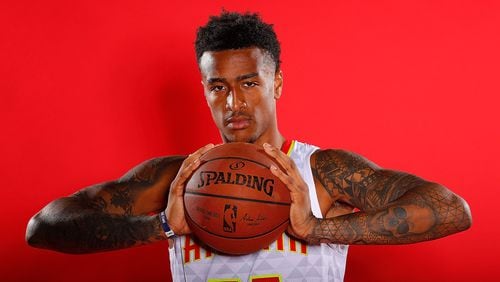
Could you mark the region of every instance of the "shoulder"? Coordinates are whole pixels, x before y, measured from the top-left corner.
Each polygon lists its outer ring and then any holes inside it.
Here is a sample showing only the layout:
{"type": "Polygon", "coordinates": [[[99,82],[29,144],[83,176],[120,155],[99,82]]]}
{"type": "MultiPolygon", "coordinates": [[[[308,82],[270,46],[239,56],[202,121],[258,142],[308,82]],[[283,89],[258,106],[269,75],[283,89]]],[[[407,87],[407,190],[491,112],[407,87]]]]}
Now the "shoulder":
{"type": "Polygon", "coordinates": [[[364,164],[373,166],[377,165],[370,161],[368,159],[357,153],[343,149],[334,149],[330,148],[326,149],[321,149],[320,147],[307,143],[296,140],[294,142],[294,151],[300,150],[311,151],[312,153],[311,157],[314,160],[318,159],[330,163],[343,163],[347,162],[351,163],[364,164]]]}
{"type": "Polygon", "coordinates": [[[363,156],[354,152],[342,149],[322,149],[314,152],[311,159],[312,167],[321,170],[326,170],[324,169],[333,170],[350,171],[352,172],[369,168],[372,169],[378,169],[379,167],[374,163],[369,160],[363,156]]]}

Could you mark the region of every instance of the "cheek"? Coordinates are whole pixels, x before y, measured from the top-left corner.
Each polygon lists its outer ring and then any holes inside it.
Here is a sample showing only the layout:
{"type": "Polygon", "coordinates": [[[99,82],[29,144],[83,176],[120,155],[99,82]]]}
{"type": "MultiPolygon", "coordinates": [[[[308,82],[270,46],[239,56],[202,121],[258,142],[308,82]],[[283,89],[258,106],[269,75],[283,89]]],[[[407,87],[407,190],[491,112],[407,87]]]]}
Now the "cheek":
{"type": "Polygon", "coordinates": [[[209,108],[215,123],[218,125],[221,123],[222,123],[222,118],[224,115],[225,104],[222,103],[216,99],[213,99],[207,98],[207,104],[209,108]]]}
{"type": "Polygon", "coordinates": [[[219,111],[219,107],[220,103],[217,98],[212,96],[208,96],[207,98],[206,96],[206,101],[208,106],[212,113],[219,111]]]}
{"type": "Polygon", "coordinates": [[[275,110],[275,101],[273,97],[273,96],[269,97],[263,97],[254,105],[259,105],[253,108],[255,108],[255,113],[260,115],[266,118],[268,118],[273,115],[273,114],[275,110]]]}

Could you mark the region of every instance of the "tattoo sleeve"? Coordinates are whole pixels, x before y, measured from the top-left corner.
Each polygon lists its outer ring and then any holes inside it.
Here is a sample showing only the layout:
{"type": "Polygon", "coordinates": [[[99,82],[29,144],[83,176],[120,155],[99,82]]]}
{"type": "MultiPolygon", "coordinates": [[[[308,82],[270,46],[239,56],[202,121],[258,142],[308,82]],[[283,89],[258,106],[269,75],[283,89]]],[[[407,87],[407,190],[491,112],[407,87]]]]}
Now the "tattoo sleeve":
{"type": "Polygon", "coordinates": [[[315,177],[335,200],[346,202],[361,210],[355,213],[326,219],[318,219],[312,232],[307,239],[310,243],[331,242],[345,244],[401,244],[412,243],[434,239],[449,235],[469,228],[471,221],[469,208],[465,201],[439,184],[428,182],[410,174],[382,169],[359,156],[348,152],[336,150],[329,150],[317,155],[313,167],[313,172],[315,177]]]}
{"type": "Polygon", "coordinates": [[[175,176],[178,159],[164,158],[158,158],[143,163],[118,180],[92,186],[78,192],[69,197],[61,198],[49,204],[30,220],[27,231],[27,241],[32,246],[70,253],[87,253],[117,249],[141,245],[165,239],[159,220],[155,213],[166,207],[166,197],[172,176],[175,176]],[[138,207],[137,201],[143,194],[152,192],[156,190],[155,195],[157,194],[155,201],[138,207]],[[166,169],[174,167],[170,175],[166,169]]]}

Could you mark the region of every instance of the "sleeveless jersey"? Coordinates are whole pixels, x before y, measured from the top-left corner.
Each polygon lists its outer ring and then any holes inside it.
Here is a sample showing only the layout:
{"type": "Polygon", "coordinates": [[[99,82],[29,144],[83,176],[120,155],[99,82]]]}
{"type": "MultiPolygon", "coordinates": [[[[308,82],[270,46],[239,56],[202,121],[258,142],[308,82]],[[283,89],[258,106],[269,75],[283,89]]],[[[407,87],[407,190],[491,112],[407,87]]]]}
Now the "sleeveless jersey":
{"type": "MultiPolygon", "coordinates": [[[[171,272],[174,281],[212,282],[221,281],[247,281],[251,282],[292,281],[343,281],[345,270],[348,246],[333,244],[307,245],[300,241],[294,239],[283,233],[281,237],[266,248],[250,254],[239,256],[227,256],[212,252],[198,245],[188,236],[180,236],[174,239],[173,247],[169,248],[171,272]]],[[[303,178],[308,185],[312,211],[317,218],[322,218],[310,164],[310,156],[318,147],[296,141],[292,141],[288,154],[295,163],[303,178]]]]}

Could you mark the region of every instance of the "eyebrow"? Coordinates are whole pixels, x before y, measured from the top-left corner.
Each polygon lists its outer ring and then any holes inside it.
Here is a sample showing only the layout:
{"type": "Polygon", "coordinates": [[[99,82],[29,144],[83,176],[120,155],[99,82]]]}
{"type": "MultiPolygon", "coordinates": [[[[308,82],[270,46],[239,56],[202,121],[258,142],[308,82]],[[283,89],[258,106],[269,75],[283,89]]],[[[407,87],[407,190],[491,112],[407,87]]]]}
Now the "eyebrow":
{"type": "Polygon", "coordinates": [[[239,81],[254,77],[258,76],[258,73],[251,73],[243,75],[237,77],[238,82],[239,81]]]}
{"type": "MultiPolygon", "coordinates": [[[[259,75],[258,73],[248,73],[250,74],[246,74],[238,76],[236,79],[238,81],[244,80],[250,78],[255,77],[259,75]]],[[[220,78],[216,77],[215,78],[211,78],[207,79],[207,82],[210,84],[218,82],[223,82],[221,83],[228,81],[224,78],[220,78]]]]}
{"type": "Polygon", "coordinates": [[[223,78],[210,78],[206,80],[208,81],[207,82],[210,84],[218,82],[224,82],[227,80],[223,78]]]}

